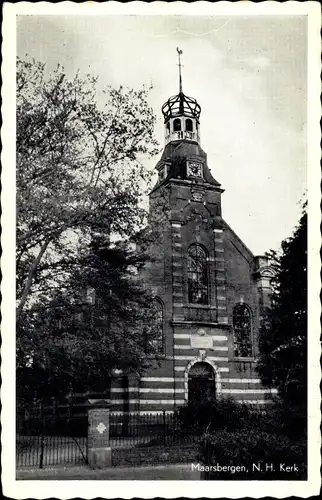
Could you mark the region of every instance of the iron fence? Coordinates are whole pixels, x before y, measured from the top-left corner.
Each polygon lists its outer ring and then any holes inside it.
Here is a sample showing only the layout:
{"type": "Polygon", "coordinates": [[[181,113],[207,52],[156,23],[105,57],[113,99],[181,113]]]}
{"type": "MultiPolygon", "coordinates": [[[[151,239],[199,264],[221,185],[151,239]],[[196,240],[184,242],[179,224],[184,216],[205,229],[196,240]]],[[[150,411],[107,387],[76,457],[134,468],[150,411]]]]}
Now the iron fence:
{"type": "Polygon", "coordinates": [[[39,406],[21,410],[17,410],[16,431],[16,465],[19,467],[29,466],[40,467],[51,465],[87,463],[87,431],[88,421],[86,408],[68,405],[54,405],[50,406],[39,406]]]}
{"type": "MultiPolygon", "coordinates": [[[[16,467],[42,467],[54,465],[76,464],[87,463],[88,451],[88,422],[87,407],[83,405],[56,405],[50,406],[40,406],[17,411],[16,454],[16,467]]],[[[165,411],[157,413],[132,413],[124,412],[120,414],[110,413],[109,428],[110,445],[112,449],[137,447],[141,448],[183,446],[196,444],[200,439],[202,432],[186,426],[176,413],[169,413],[165,411]]]]}
{"type": "Polygon", "coordinates": [[[110,413],[110,444],[112,448],[141,446],[164,446],[168,447],[172,445],[185,444],[189,444],[199,439],[198,437],[186,432],[182,427],[177,415],[163,411],[159,413],[117,414],[110,413]]]}

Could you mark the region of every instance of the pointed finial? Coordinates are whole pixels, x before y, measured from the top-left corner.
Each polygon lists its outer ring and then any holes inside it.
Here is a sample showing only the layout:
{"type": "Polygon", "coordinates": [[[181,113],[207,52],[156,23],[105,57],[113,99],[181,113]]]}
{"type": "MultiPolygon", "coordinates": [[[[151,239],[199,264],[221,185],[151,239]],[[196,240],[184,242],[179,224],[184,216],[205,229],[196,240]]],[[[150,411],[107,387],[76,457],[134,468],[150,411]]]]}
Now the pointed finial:
{"type": "Polygon", "coordinates": [[[180,47],[177,47],[177,50],[179,62],[178,67],[179,65],[179,92],[182,93],[182,82],[181,65],[181,60],[180,56],[182,55],[183,51],[178,48],[180,47]]]}

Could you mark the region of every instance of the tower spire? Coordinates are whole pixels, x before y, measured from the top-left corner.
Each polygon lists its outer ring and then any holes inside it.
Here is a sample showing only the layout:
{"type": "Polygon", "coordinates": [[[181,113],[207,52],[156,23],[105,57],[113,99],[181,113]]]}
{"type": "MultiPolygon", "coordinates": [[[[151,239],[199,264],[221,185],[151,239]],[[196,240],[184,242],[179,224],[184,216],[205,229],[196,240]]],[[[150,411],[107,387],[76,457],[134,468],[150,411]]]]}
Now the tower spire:
{"type": "Polygon", "coordinates": [[[179,62],[178,67],[179,65],[179,93],[182,93],[182,83],[181,62],[181,58],[180,56],[182,55],[183,51],[178,48],[180,47],[177,47],[178,58],[179,62]]]}

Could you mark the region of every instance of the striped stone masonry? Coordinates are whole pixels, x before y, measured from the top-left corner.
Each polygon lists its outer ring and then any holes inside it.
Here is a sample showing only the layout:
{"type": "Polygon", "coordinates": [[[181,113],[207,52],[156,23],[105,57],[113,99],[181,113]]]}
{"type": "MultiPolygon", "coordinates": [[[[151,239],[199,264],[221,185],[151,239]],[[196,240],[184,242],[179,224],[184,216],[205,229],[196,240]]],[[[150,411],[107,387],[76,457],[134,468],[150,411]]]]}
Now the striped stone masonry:
{"type": "Polygon", "coordinates": [[[217,301],[217,319],[218,323],[228,324],[226,297],[226,285],[225,272],[224,249],[223,234],[223,230],[215,227],[214,232],[214,238],[215,260],[215,279],[217,290],[216,303],[217,301]]]}
{"type": "Polygon", "coordinates": [[[184,292],[183,287],[183,267],[182,244],[181,223],[172,222],[171,226],[172,234],[172,275],[173,297],[173,319],[179,320],[184,318],[183,311],[184,292]]]}
{"type": "Polygon", "coordinates": [[[209,326],[201,327],[193,323],[182,327],[180,332],[178,328],[174,334],[174,353],[175,371],[177,376],[181,378],[181,386],[184,390],[182,396],[186,402],[188,401],[189,383],[188,385],[189,370],[195,363],[204,361],[210,364],[213,368],[216,374],[215,380],[217,393],[219,393],[220,387],[220,375],[229,373],[228,344],[228,339],[225,330],[220,330],[209,326]]]}
{"type": "Polygon", "coordinates": [[[136,412],[139,408],[139,387],[137,379],[132,379],[128,380],[121,377],[116,377],[112,379],[111,386],[111,397],[110,401],[111,405],[111,411],[125,411],[136,412]]]}
{"type": "MultiPolygon", "coordinates": [[[[129,402],[130,413],[159,412],[163,411],[172,412],[179,406],[187,402],[188,398],[188,378],[189,368],[195,362],[201,361],[199,356],[187,355],[175,360],[174,376],[160,377],[156,376],[142,377],[140,381],[139,388],[130,386],[129,385],[127,398],[129,402]],[[138,390],[138,396],[135,395],[138,390]]],[[[232,398],[245,403],[262,405],[271,401],[272,397],[276,394],[276,390],[262,387],[261,382],[258,378],[235,378],[230,376],[229,365],[222,357],[207,355],[204,359],[205,362],[209,363],[216,368],[216,387],[217,397],[222,398],[232,398]]],[[[112,395],[113,413],[124,413],[124,408],[123,400],[124,394],[115,391],[112,395]]]]}
{"type": "Polygon", "coordinates": [[[198,327],[191,326],[187,327],[181,327],[181,331],[177,330],[173,337],[173,356],[167,356],[166,361],[168,365],[160,368],[159,375],[152,369],[135,384],[135,380],[130,380],[126,388],[122,377],[117,385],[115,380],[111,392],[112,412],[124,412],[126,407],[130,413],[141,412],[173,411],[188,400],[188,383],[189,371],[193,364],[202,361],[210,364],[215,372],[216,393],[219,398],[231,398],[251,404],[264,405],[271,400],[276,391],[263,387],[260,380],[253,369],[242,374],[235,367],[236,363],[233,359],[229,359],[228,342],[228,333],[225,328],[208,327],[207,334],[201,335],[200,339],[207,339],[207,348],[198,347],[198,327]],[[211,339],[211,348],[209,343],[211,339]]]}

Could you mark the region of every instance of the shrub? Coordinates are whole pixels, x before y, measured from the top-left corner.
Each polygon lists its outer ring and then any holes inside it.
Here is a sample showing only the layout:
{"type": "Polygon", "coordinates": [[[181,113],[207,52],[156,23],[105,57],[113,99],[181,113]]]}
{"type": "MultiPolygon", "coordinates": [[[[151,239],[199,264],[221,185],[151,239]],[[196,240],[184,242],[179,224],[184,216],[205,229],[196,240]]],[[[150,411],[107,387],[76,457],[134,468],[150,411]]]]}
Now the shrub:
{"type": "Polygon", "coordinates": [[[291,405],[285,403],[284,401],[276,400],[273,407],[260,419],[260,428],[266,432],[270,432],[289,437],[291,439],[295,439],[299,440],[306,437],[307,423],[307,411],[305,406],[291,405]]]}
{"type": "Polygon", "coordinates": [[[204,479],[233,480],[277,480],[306,480],[306,440],[293,441],[288,437],[256,430],[230,432],[226,430],[221,430],[213,434],[206,433],[201,441],[200,446],[199,460],[205,467],[204,479]],[[295,471],[286,471],[285,466],[295,466],[295,471]],[[218,470],[219,466],[229,466],[229,470],[218,470]],[[236,470],[237,466],[242,466],[246,469],[236,470]],[[218,467],[211,470],[209,467],[218,467]]]}
{"type": "Polygon", "coordinates": [[[237,431],[241,430],[248,431],[255,429],[260,432],[271,433],[299,440],[306,437],[306,409],[302,406],[291,406],[282,401],[276,399],[273,404],[265,412],[252,409],[245,404],[241,404],[232,399],[222,399],[195,404],[190,403],[180,408],[176,414],[183,432],[202,435],[205,432],[212,432],[223,429],[230,431],[237,431]]]}
{"type": "Polygon", "coordinates": [[[183,431],[198,434],[202,434],[207,431],[210,432],[219,429],[225,429],[233,431],[247,427],[251,427],[260,416],[250,410],[248,406],[227,398],[213,401],[198,403],[189,403],[178,410],[177,415],[183,431]]]}

